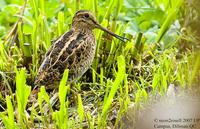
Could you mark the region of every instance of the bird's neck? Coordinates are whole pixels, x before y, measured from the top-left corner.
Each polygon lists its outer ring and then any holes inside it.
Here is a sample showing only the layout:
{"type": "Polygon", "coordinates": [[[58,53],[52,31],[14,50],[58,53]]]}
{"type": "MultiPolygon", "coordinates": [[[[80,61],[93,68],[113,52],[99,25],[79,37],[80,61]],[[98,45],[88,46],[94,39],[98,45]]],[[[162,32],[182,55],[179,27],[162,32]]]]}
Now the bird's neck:
{"type": "Polygon", "coordinates": [[[75,25],[77,26],[72,26],[72,30],[73,28],[76,32],[77,31],[88,34],[91,33],[93,33],[91,28],[87,26],[75,25]]]}

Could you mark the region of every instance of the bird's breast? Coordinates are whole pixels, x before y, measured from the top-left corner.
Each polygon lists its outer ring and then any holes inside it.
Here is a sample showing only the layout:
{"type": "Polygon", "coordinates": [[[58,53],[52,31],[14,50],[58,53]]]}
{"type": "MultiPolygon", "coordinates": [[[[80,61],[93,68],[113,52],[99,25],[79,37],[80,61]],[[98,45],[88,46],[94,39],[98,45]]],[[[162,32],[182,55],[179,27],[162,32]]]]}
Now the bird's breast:
{"type": "Polygon", "coordinates": [[[96,45],[95,37],[92,35],[87,35],[84,40],[78,45],[74,51],[73,50],[72,56],[70,56],[67,63],[65,64],[68,64],[69,74],[69,82],[71,82],[77,78],[83,75],[88,69],[92,63],[93,60],[95,55],[96,45]]]}

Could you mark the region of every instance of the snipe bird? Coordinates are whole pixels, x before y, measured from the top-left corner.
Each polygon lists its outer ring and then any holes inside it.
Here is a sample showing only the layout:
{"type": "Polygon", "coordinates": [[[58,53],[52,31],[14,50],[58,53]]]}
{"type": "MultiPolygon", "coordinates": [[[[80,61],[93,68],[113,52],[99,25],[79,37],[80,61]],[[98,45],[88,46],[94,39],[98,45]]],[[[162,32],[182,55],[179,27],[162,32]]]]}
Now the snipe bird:
{"type": "Polygon", "coordinates": [[[95,37],[92,31],[96,28],[100,29],[119,39],[123,41],[125,38],[115,34],[102,26],[98,23],[95,17],[90,11],[86,10],[81,10],[77,12],[76,12],[73,18],[72,22],[72,26],[70,30],[62,35],[57,40],[53,42],[49,49],[46,53],[45,57],[38,71],[35,82],[35,85],[42,85],[46,86],[47,89],[51,89],[51,85],[55,85],[56,81],[58,83],[61,79],[65,69],[69,69],[68,83],[70,83],[74,81],[83,75],[88,69],[92,63],[95,54],[96,48],[96,42],[95,37]]]}

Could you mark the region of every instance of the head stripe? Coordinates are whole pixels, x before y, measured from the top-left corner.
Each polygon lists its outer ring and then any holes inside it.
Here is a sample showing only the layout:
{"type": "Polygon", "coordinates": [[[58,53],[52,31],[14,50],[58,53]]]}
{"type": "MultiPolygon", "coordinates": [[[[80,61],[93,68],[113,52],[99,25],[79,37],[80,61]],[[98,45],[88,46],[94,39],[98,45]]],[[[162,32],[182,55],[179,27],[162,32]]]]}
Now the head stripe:
{"type": "Polygon", "coordinates": [[[80,10],[76,12],[76,14],[86,12],[90,12],[87,10],[80,10]]]}

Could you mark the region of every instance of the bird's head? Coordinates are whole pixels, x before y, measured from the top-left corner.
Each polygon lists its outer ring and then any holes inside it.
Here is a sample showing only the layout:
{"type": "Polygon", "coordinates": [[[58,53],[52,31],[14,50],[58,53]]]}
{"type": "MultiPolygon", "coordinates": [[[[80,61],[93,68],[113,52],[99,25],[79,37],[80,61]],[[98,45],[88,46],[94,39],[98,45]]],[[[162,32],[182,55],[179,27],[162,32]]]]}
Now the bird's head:
{"type": "Polygon", "coordinates": [[[86,10],[80,10],[78,11],[77,11],[73,18],[72,25],[72,27],[82,29],[82,28],[85,29],[93,30],[93,29],[97,28],[102,30],[117,38],[122,41],[125,41],[123,40],[128,38],[122,37],[112,32],[100,25],[96,19],[96,18],[90,11],[86,10]]]}
{"type": "Polygon", "coordinates": [[[94,29],[96,26],[97,22],[95,17],[90,11],[84,10],[80,10],[76,12],[73,18],[72,25],[73,27],[77,27],[82,28],[80,27],[85,28],[83,27],[90,29],[94,29]]]}

